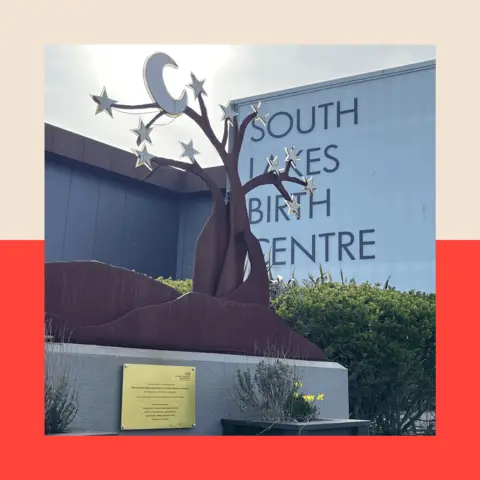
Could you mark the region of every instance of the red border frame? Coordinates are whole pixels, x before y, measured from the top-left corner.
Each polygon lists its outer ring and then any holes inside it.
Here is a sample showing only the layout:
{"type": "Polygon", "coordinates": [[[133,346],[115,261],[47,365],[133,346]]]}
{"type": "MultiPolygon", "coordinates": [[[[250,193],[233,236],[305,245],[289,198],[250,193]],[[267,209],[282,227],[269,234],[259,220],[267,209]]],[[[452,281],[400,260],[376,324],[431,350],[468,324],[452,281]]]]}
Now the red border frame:
{"type": "Polygon", "coordinates": [[[440,474],[453,473],[457,476],[475,471],[474,446],[477,442],[475,429],[477,400],[475,396],[476,376],[471,374],[480,318],[477,293],[478,277],[480,270],[480,241],[437,241],[437,333],[440,346],[437,350],[439,419],[436,437],[393,438],[377,437],[362,438],[344,437],[256,437],[121,437],[96,437],[89,440],[77,437],[45,437],[43,433],[42,406],[43,334],[44,272],[43,241],[2,241],[0,245],[0,256],[3,273],[2,278],[3,335],[1,380],[2,392],[0,396],[3,438],[6,445],[2,449],[0,467],[3,478],[104,478],[137,479],[141,476],[161,478],[165,475],[174,475],[177,479],[206,477],[239,478],[293,478],[306,475],[319,479],[332,478],[433,478],[440,474]]]}

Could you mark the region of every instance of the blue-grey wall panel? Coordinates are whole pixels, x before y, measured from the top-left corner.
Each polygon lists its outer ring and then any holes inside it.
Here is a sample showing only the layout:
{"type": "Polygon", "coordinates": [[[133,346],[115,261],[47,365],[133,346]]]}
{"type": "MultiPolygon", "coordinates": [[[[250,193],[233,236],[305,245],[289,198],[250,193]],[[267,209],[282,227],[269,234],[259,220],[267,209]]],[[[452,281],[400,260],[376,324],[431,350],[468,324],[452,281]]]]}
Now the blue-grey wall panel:
{"type": "Polygon", "coordinates": [[[154,277],[163,276],[176,276],[179,206],[175,197],[157,188],[93,169],[80,168],[70,161],[56,157],[46,153],[45,172],[45,239],[45,257],[47,261],[70,260],[95,260],[135,270],[154,277]]]}
{"type": "Polygon", "coordinates": [[[178,206],[173,199],[159,198],[152,197],[142,192],[133,193],[129,191],[126,198],[124,232],[122,249],[124,266],[147,273],[162,272],[163,276],[175,276],[176,264],[176,247],[178,232],[178,206]]]}
{"type": "Polygon", "coordinates": [[[65,237],[65,243],[63,255],[63,260],[88,260],[93,258],[96,222],[98,203],[100,181],[98,177],[88,172],[77,170],[72,170],[68,208],[67,223],[65,237]]]}
{"type": "Polygon", "coordinates": [[[183,201],[179,205],[178,235],[177,240],[177,248],[176,271],[176,278],[181,279],[186,277],[183,274],[184,251],[185,235],[185,231],[187,227],[186,221],[186,217],[185,212],[186,208],[183,201]]]}
{"type": "Polygon", "coordinates": [[[125,189],[121,188],[117,184],[103,181],[101,184],[98,201],[98,208],[96,224],[96,230],[94,250],[94,258],[99,261],[111,264],[116,264],[121,263],[122,255],[122,240],[124,225],[124,212],[127,193],[125,189]]]}
{"type": "Polygon", "coordinates": [[[71,173],[71,169],[66,166],[53,164],[49,162],[45,164],[45,261],[61,261],[63,258],[63,252],[65,237],[65,233],[71,173]]]}
{"type": "Polygon", "coordinates": [[[211,198],[208,194],[184,199],[181,203],[181,209],[178,240],[177,277],[183,279],[188,278],[192,278],[192,270],[194,258],[196,241],[203,227],[211,212],[212,204],[211,198]]]}
{"type": "Polygon", "coordinates": [[[158,271],[169,272],[166,276],[176,278],[176,265],[178,234],[179,212],[180,208],[178,199],[170,199],[168,203],[162,203],[162,207],[158,201],[155,209],[151,210],[148,220],[152,237],[151,246],[151,253],[148,261],[157,264],[158,271]]]}

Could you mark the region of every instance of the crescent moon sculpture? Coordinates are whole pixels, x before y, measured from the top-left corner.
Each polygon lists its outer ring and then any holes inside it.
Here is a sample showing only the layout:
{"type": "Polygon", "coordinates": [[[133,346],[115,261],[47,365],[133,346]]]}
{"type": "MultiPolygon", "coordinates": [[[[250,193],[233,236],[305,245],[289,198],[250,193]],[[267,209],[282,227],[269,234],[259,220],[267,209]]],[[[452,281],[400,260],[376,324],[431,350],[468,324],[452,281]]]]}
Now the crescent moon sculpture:
{"type": "Polygon", "coordinates": [[[159,52],[152,55],[146,60],[144,68],[144,82],[151,97],[168,116],[175,117],[183,113],[187,105],[188,99],[186,91],[184,89],[179,99],[175,99],[171,96],[166,87],[163,76],[163,69],[168,66],[175,68],[179,68],[176,62],[166,53],[159,52]]]}

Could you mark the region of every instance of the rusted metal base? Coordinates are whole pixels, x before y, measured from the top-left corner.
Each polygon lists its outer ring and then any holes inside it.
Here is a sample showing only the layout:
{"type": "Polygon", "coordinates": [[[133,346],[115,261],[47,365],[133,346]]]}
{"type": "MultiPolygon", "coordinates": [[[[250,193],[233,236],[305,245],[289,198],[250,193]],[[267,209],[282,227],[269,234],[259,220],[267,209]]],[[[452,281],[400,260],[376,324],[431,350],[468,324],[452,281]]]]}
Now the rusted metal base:
{"type": "Polygon", "coordinates": [[[289,358],[320,361],[327,359],[323,351],[290,328],[280,317],[262,305],[240,303],[197,293],[183,295],[151,278],[128,270],[96,262],[60,262],[46,264],[45,275],[46,316],[51,323],[54,332],[64,332],[73,343],[109,346],[248,355],[263,355],[274,350],[289,358]]]}

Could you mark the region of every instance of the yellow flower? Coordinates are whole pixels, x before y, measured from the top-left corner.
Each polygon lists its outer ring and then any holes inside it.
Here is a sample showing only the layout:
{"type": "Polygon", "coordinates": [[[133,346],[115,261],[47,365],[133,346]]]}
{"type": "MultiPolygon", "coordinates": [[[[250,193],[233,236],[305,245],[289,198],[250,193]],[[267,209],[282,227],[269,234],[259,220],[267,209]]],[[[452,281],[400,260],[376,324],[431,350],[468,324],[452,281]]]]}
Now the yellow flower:
{"type": "Polygon", "coordinates": [[[297,392],[296,392],[292,395],[296,398],[298,398],[299,397],[299,393],[297,392]]]}
{"type": "Polygon", "coordinates": [[[303,397],[305,401],[309,402],[313,402],[315,399],[316,398],[312,395],[304,395],[303,397]]]}
{"type": "Polygon", "coordinates": [[[304,385],[299,382],[296,382],[295,385],[296,388],[302,388],[303,386],[304,385]]]}
{"type": "Polygon", "coordinates": [[[317,400],[322,401],[324,400],[324,394],[318,394],[316,398],[317,400]]]}

